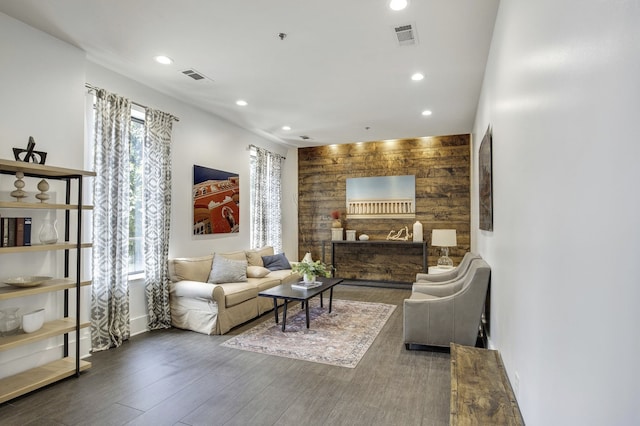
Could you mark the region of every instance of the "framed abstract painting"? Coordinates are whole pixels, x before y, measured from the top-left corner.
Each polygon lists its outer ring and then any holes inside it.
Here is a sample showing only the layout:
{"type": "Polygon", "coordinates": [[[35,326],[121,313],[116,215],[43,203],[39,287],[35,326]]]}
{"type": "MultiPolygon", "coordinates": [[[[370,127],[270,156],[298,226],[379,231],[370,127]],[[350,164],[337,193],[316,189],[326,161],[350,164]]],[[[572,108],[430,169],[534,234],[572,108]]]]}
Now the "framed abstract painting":
{"type": "Polygon", "coordinates": [[[226,233],[239,233],[240,214],[239,207],[239,174],[194,165],[193,170],[193,235],[200,235],[226,233]]]}

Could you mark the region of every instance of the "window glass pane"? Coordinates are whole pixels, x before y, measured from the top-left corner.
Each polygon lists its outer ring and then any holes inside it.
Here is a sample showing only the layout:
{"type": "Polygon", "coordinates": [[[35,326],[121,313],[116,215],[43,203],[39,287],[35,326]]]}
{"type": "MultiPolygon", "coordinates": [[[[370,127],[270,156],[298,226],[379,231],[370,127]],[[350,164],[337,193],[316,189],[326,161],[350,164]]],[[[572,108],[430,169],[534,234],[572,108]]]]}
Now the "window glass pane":
{"type": "Polygon", "coordinates": [[[143,228],[142,223],[142,198],[143,180],[142,159],[142,149],[144,137],[144,121],[132,117],[131,125],[130,146],[130,176],[129,183],[130,187],[129,242],[129,274],[144,272],[143,236],[142,232],[143,228]]]}

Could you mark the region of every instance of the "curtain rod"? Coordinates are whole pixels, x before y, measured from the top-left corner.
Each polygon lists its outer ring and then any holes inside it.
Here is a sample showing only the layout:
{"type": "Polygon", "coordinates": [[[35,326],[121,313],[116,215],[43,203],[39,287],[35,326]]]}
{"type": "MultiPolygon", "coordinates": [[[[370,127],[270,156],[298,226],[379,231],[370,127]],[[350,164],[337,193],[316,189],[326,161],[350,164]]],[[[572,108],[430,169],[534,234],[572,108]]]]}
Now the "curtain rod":
{"type": "MultiPolygon", "coordinates": [[[[85,87],[90,90],[88,91],[94,91],[99,90],[101,89],[88,83],[85,83],[85,87]]],[[[145,109],[149,109],[150,108],[146,106],[137,102],[131,101],[131,103],[137,106],[145,109]]],[[[176,120],[174,121],[179,122],[180,120],[179,118],[172,115],[171,115],[173,120],[176,120]]]]}
{"type": "MultiPolygon", "coordinates": [[[[247,146],[247,150],[249,150],[253,148],[257,148],[264,149],[252,144],[250,144],[247,146]]],[[[272,153],[272,154],[280,156],[282,159],[286,160],[286,157],[277,153],[274,153],[270,151],[265,149],[267,151],[272,153]]]]}

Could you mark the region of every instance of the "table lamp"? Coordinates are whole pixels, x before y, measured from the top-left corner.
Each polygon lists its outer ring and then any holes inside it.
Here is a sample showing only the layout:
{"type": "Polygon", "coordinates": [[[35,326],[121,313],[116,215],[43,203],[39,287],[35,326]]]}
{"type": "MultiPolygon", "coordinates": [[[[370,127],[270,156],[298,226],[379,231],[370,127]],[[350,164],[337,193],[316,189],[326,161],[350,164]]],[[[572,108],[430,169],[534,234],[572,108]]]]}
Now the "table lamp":
{"type": "Polygon", "coordinates": [[[437,247],[441,247],[441,252],[442,256],[438,259],[437,264],[438,268],[444,268],[448,269],[453,268],[453,261],[448,257],[449,251],[449,247],[453,247],[457,246],[456,235],[456,229],[434,229],[432,232],[431,245],[437,247]]]}

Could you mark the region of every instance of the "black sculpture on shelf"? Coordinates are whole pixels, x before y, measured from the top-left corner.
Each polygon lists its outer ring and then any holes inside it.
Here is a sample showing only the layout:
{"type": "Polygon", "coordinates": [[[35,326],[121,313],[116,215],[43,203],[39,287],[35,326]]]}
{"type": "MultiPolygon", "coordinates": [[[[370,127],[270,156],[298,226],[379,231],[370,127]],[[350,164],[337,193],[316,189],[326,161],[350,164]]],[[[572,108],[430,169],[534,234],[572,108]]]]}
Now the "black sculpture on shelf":
{"type": "Polygon", "coordinates": [[[35,143],[34,138],[30,135],[28,144],[27,149],[13,148],[14,156],[16,161],[30,162],[37,163],[43,165],[45,164],[47,153],[40,151],[34,151],[35,143]],[[21,157],[21,154],[25,154],[21,157]]]}

